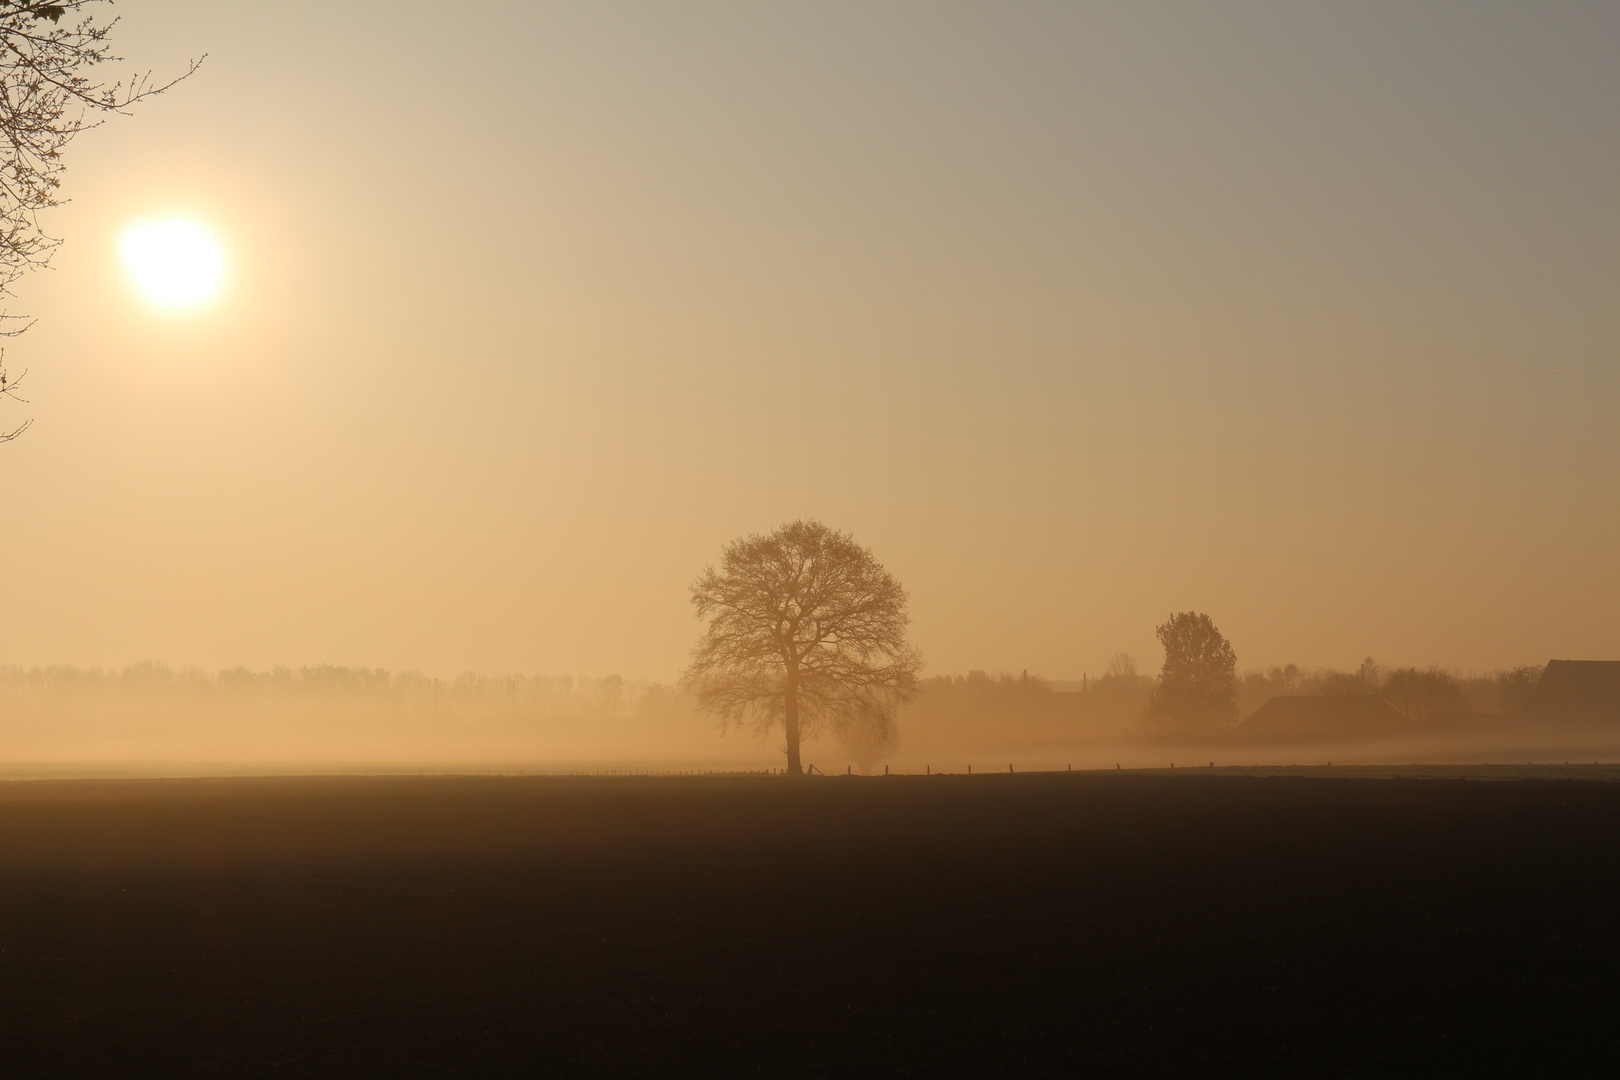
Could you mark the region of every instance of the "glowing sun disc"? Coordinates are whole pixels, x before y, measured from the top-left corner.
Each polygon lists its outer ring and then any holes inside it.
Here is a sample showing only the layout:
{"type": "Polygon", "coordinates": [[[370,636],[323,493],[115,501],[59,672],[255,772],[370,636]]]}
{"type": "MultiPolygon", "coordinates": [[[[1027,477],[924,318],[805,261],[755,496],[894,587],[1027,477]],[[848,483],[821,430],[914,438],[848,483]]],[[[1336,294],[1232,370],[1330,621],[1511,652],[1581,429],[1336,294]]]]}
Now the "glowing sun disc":
{"type": "Polygon", "coordinates": [[[206,229],[190,221],[168,220],[135,224],[124,232],[120,248],[123,262],[141,291],[156,304],[174,308],[190,306],[208,299],[218,291],[224,277],[224,258],[215,240],[206,229]]]}

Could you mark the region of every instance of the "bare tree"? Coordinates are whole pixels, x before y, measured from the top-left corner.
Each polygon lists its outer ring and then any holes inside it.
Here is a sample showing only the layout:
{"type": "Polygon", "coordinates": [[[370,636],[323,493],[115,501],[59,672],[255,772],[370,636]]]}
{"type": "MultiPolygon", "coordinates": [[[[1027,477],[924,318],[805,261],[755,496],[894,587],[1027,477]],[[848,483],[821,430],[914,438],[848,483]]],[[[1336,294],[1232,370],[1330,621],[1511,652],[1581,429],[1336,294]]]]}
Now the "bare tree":
{"type": "Polygon", "coordinates": [[[897,707],[915,694],[921,657],[904,639],[909,620],[905,590],[866,550],[845,534],[811,519],[785,524],[769,535],[752,535],[725,547],[719,571],[709,566],[690,589],[697,616],[710,620],[685,676],[701,707],[720,716],[722,726],[749,724],[763,736],[780,724],[785,733],[788,773],[801,774],[800,742],[825,730],[868,748],[892,743],[897,707]]]}
{"type": "Polygon", "coordinates": [[[1401,668],[1391,671],[1384,682],[1381,694],[1391,706],[1413,723],[1433,722],[1466,714],[1469,707],[1467,699],[1458,681],[1453,675],[1438,667],[1432,666],[1426,669],[1401,668]]]}
{"type": "Polygon", "coordinates": [[[1106,668],[1102,678],[1109,679],[1132,680],[1138,677],[1138,669],[1135,659],[1129,653],[1121,651],[1115,653],[1106,668]]]}
{"type": "MultiPolygon", "coordinates": [[[[4,350],[0,348],[0,400],[10,400],[26,404],[26,400],[17,395],[22,376],[11,377],[6,370],[4,364],[4,350]]],[[[8,431],[0,428],[0,443],[8,442],[20,435],[32,424],[32,418],[25,421],[19,426],[8,431]]],[[[0,336],[11,336],[4,331],[0,329],[0,336]]],[[[0,314],[0,318],[6,317],[0,314]]]]}
{"type": "Polygon", "coordinates": [[[1237,687],[1235,672],[1235,652],[1207,614],[1190,612],[1174,613],[1155,631],[1166,652],[1163,666],[1148,709],[1148,719],[1157,727],[1178,734],[1209,734],[1235,719],[1237,687]]]}
{"type": "MultiPolygon", "coordinates": [[[[201,61],[194,61],[186,73],[165,83],[154,83],[148,75],[110,83],[94,77],[98,66],[121,59],[112,53],[107,38],[118,19],[97,17],[92,11],[111,0],[66,0],[60,4],[0,0],[0,297],[10,295],[10,287],[27,272],[46,266],[60,241],[41,230],[38,212],[59,204],[63,149],[76,135],[101,123],[106,114],[121,112],[142,99],[161,93],[194,72],[201,61]]],[[[28,329],[20,317],[0,313],[0,337],[12,337],[28,329]]],[[[0,398],[13,398],[21,378],[7,375],[0,352],[0,398]]],[[[27,428],[28,423],[0,434],[0,441],[9,441],[27,428]]]]}

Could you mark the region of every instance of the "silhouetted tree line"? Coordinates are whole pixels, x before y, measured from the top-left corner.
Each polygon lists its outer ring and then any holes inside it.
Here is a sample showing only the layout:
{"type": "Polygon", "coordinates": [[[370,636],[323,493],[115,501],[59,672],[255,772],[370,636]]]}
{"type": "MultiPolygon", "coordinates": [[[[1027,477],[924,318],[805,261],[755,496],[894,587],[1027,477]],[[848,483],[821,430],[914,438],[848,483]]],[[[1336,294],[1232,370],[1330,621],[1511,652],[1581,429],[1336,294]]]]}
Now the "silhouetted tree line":
{"type": "Polygon", "coordinates": [[[1305,695],[1376,696],[1414,727],[1452,723],[1476,713],[1522,714],[1540,676],[1540,666],[1525,666],[1480,677],[1463,677],[1437,666],[1385,669],[1369,657],[1354,671],[1322,670],[1307,672],[1294,665],[1237,674],[1235,650],[1206,613],[1175,612],[1156,631],[1165,651],[1164,663],[1143,716],[1148,735],[1163,737],[1213,737],[1231,730],[1238,720],[1272,697],[1305,695]]]}
{"type": "Polygon", "coordinates": [[[1543,669],[1540,665],[1528,665],[1481,675],[1461,675],[1436,666],[1386,669],[1369,657],[1354,671],[1327,669],[1304,670],[1293,664],[1246,671],[1239,681],[1239,698],[1247,707],[1241,710],[1245,714],[1272,696],[1307,694],[1338,695],[1368,694],[1380,696],[1400,714],[1415,723],[1454,719],[1474,714],[1497,713],[1511,716],[1522,714],[1543,669]]]}
{"type": "Polygon", "coordinates": [[[596,678],[465,674],[446,680],[417,673],[328,665],[260,670],[238,667],[216,672],[146,663],[119,669],[69,667],[0,667],[0,766],[71,761],[124,762],[144,761],[409,763],[423,765],[460,760],[486,766],[502,762],[717,758],[728,752],[715,747],[713,722],[699,713],[691,696],[677,687],[616,677],[596,678]]]}
{"type": "MultiPolygon", "coordinates": [[[[956,756],[994,756],[1005,751],[1036,755],[1076,744],[1115,743],[1136,737],[1156,681],[1138,673],[1133,659],[1124,653],[1117,654],[1102,677],[1070,682],[1054,682],[1032,675],[973,671],[964,676],[935,676],[920,681],[918,695],[901,714],[899,735],[905,756],[944,759],[956,756]]],[[[857,763],[870,764],[855,756],[857,763]]]]}
{"type": "Polygon", "coordinates": [[[609,720],[692,709],[690,702],[677,688],[612,676],[602,678],[464,674],[451,678],[434,678],[417,672],[328,665],[258,670],[235,666],[213,674],[196,667],[172,668],[159,663],[145,662],[114,670],[68,666],[0,667],[0,723],[17,716],[30,702],[67,707],[77,703],[95,715],[154,708],[192,707],[227,712],[234,708],[264,706],[298,712],[312,706],[332,712],[446,721],[523,718],[531,719],[609,720]]]}

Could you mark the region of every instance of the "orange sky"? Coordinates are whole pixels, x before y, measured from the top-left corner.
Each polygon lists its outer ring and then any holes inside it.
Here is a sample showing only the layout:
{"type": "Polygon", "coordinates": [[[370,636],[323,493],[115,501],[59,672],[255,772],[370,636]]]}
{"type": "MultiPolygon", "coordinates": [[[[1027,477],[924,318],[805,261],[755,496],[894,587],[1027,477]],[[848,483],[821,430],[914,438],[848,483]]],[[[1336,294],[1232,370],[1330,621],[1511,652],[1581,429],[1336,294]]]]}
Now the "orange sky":
{"type": "Polygon", "coordinates": [[[1152,627],[1173,609],[1207,610],[1232,639],[1241,664],[1439,663],[1470,668],[1620,654],[1620,126],[1620,9],[1612,4],[834,5],[483,4],[471,16],[436,5],[143,4],[119,6],[118,49],[161,76],[208,52],[194,79],[71,146],[56,269],[23,282],[11,309],[40,319],[6,354],[33,402],[0,417],[35,427],[2,448],[6,578],[0,663],[341,664],[673,677],[696,636],[685,587],[726,540],[807,514],[854,532],[912,591],[916,639],[936,673],[988,667],[1076,678],[1123,648],[1156,667],[1152,627]],[[125,281],[116,241],[128,222],[172,212],[209,224],[227,250],[231,278],[218,301],[180,314],[156,311],[125,281]]]}

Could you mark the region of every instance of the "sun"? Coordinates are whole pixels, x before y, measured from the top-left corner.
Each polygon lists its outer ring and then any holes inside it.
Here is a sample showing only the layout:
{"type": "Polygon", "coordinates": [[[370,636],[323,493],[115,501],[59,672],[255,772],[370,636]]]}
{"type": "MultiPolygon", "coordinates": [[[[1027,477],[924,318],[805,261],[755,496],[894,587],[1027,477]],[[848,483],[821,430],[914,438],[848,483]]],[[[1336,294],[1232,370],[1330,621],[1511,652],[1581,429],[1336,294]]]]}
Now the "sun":
{"type": "Polygon", "coordinates": [[[224,278],[224,259],[218,243],[207,229],[191,221],[175,219],[143,222],[131,226],[124,232],[120,247],[122,259],[135,283],[148,298],[160,306],[177,309],[196,305],[214,296],[219,290],[224,278]]]}

